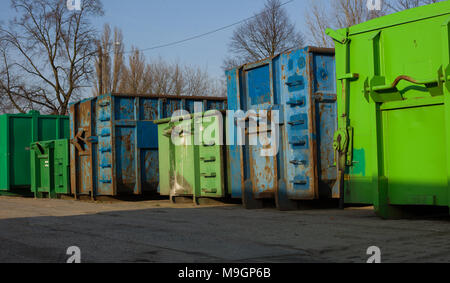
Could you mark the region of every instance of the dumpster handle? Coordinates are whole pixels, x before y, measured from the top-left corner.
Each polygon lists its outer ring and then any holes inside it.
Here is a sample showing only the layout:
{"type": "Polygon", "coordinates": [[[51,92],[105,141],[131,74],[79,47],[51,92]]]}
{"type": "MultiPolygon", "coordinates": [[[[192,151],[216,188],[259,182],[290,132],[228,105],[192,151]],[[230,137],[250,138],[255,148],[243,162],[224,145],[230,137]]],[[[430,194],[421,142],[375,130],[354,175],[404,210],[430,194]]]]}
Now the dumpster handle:
{"type": "Polygon", "coordinates": [[[83,135],[86,131],[84,129],[80,129],[76,135],[71,141],[70,139],[70,143],[74,145],[79,152],[86,152],[86,150],[82,147],[81,142],[84,142],[85,144],[90,143],[98,143],[98,137],[94,136],[83,137],[83,135]]]}
{"type": "Polygon", "coordinates": [[[408,76],[404,75],[401,75],[397,77],[392,84],[392,86],[393,88],[397,86],[400,81],[405,80],[412,83],[417,84],[427,84],[425,83],[421,83],[414,79],[408,76]]]}
{"type": "Polygon", "coordinates": [[[412,77],[405,75],[401,75],[397,77],[391,85],[387,85],[375,86],[373,88],[374,91],[381,91],[393,89],[397,89],[396,88],[400,81],[404,80],[415,84],[419,84],[426,85],[440,83],[441,78],[438,80],[419,81],[412,78],[412,77]]]}
{"type": "Polygon", "coordinates": [[[416,84],[427,84],[436,83],[436,81],[418,81],[414,79],[409,76],[403,75],[401,75],[397,77],[392,84],[392,88],[396,88],[399,82],[403,80],[416,84]]]}
{"type": "Polygon", "coordinates": [[[35,144],[40,152],[41,155],[44,154],[45,151],[43,147],[42,148],[42,144],[41,146],[37,141],[35,144]]]}
{"type": "MultiPolygon", "coordinates": [[[[171,137],[173,132],[177,126],[173,126],[173,127],[163,132],[163,135],[166,137],[171,137]]],[[[181,129],[178,134],[179,136],[184,135],[188,135],[190,134],[189,131],[185,131],[184,129],[181,129]]]]}

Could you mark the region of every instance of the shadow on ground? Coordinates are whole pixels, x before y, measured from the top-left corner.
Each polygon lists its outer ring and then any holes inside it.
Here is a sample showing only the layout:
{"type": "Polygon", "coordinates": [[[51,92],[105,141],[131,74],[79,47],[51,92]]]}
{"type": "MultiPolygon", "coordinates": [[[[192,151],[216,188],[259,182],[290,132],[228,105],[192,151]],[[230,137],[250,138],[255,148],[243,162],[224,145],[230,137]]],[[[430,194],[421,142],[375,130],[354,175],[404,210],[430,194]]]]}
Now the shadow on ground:
{"type": "Polygon", "coordinates": [[[100,208],[92,203],[58,201],[57,206],[42,201],[46,209],[15,206],[17,210],[24,209],[28,214],[35,213],[35,217],[16,217],[0,220],[0,262],[65,262],[68,257],[65,252],[69,246],[78,246],[81,250],[83,262],[289,262],[365,262],[368,257],[366,253],[368,247],[377,246],[381,248],[383,262],[450,262],[450,257],[450,220],[448,215],[424,219],[389,221],[381,220],[369,209],[351,209],[347,210],[325,209],[288,212],[280,212],[275,209],[246,210],[237,205],[199,208],[192,207],[182,208],[152,208],[134,209],[107,207],[100,208]],[[74,211],[74,216],[39,216],[55,213],[52,209],[65,209],[66,205],[74,211]]]}

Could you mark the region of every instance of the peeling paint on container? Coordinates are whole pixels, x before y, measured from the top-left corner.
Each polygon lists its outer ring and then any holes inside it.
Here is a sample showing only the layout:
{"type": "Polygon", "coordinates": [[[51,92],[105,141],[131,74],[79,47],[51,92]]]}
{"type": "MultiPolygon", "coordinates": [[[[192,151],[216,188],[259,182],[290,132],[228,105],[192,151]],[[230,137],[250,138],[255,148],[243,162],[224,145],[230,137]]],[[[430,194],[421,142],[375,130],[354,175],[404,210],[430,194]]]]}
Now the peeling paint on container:
{"type": "MultiPolygon", "coordinates": [[[[275,199],[279,210],[297,209],[299,200],[308,200],[333,197],[332,191],[336,178],[336,169],[334,168],[333,137],[336,126],[336,98],[334,49],[308,47],[303,49],[281,54],[275,57],[227,71],[228,85],[228,100],[229,110],[241,110],[245,112],[251,110],[278,110],[280,122],[279,153],[272,157],[261,156],[262,145],[252,146],[231,145],[228,149],[228,173],[233,197],[242,197],[244,206],[248,208],[257,208],[262,206],[263,199],[275,199]]],[[[229,127],[237,120],[228,118],[229,127]]],[[[266,131],[260,129],[258,133],[266,131]]],[[[250,133],[249,137],[257,133],[250,133]]]]}
{"type": "Polygon", "coordinates": [[[82,101],[70,105],[71,155],[72,195],[111,196],[133,194],[137,195],[147,192],[151,193],[156,192],[159,182],[157,125],[153,124],[153,120],[169,117],[177,110],[183,110],[193,111],[195,102],[202,103],[203,107],[217,107],[223,110],[226,106],[226,99],[207,97],[187,97],[140,95],[108,94],[82,101]]]}

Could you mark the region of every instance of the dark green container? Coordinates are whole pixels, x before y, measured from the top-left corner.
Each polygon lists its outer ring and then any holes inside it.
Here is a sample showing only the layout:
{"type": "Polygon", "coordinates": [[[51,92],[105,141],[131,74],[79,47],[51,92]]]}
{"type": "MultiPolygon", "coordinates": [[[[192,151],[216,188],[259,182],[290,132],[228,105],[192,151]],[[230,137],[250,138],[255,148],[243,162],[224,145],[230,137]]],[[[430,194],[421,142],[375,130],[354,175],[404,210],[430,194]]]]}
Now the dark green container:
{"type": "Polygon", "coordinates": [[[51,140],[69,138],[69,118],[66,116],[46,115],[42,115],[37,111],[32,111],[27,114],[8,114],[0,115],[0,195],[21,194],[29,191],[31,185],[30,154],[30,144],[34,142],[51,140]]]}
{"type": "Polygon", "coordinates": [[[31,190],[34,194],[36,198],[43,198],[44,196],[48,196],[48,198],[56,198],[62,194],[70,194],[70,174],[69,145],[69,140],[65,139],[60,140],[31,143],[31,190]]]}

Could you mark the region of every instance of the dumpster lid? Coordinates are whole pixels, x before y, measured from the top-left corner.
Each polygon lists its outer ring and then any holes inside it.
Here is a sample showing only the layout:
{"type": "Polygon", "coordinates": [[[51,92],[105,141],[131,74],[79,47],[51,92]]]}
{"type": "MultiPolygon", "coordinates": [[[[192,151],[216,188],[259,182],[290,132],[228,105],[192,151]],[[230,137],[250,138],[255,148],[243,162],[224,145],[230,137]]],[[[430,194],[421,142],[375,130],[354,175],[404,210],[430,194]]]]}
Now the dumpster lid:
{"type": "Polygon", "coordinates": [[[363,23],[349,27],[348,29],[340,29],[345,35],[347,30],[348,30],[348,35],[354,35],[384,28],[408,23],[421,20],[440,16],[450,14],[450,1],[445,1],[419,7],[380,17],[363,23]]]}
{"type": "Polygon", "coordinates": [[[112,96],[119,97],[128,97],[132,98],[137,97],[155,99],[163,99],[190,100],[204,101],[223,102],[227,103],[227,97],[217,96],[182,96],[178,95],[158,94],[140,94],[118,93],[108,93],[97,96],[86,98],[79,101],[69,103],[70,107],[74,105],[98,99],[101,99],[112,96]]]}
{"type": "Polygon", "coordinates": [[[267,57],[257,61],[251,62],[246,63],[239,66],[233,67],[229,69],[225,69],[226,73],[230,71],[242,69],[248,69],[246,70],[252,69],[258,67],[262,65],[268,64],[269,61],[273,60],[281,55],[286,54],[290,54],[288,53],[299,51],[303,51],[311,53],[317,53],[330,54],[334,55],[335,53],[335,49],[333,48],[320,47],[312,46],[306,46],[306,47],[299,49],[295,49],[279,53],[271,57],[267,57]]]}

